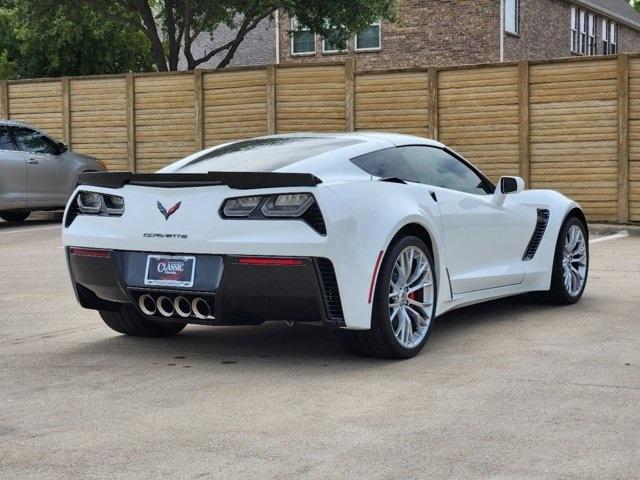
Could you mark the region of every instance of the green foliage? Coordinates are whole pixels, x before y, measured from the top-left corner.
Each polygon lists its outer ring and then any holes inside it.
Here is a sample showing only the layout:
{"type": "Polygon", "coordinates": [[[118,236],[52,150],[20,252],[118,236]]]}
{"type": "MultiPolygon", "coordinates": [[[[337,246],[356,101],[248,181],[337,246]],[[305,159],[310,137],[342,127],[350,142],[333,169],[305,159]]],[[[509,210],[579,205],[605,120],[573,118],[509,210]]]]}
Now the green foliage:
{"type": "Polygon", "coordinates": [[[299,23],[326,37],[341,48],[348,38],[378,18],[390,20],[395,18],[396,0],[351,0],[347,2],[335,0],[37,0],[0,0],[0,52],[6,52],[2,70],[7,75],[31,77],[109,73],[150,70],[177,70],[179,58],[185,58],[188,69],[193,69],[213,58],[218,58],[218,69],[228,65],[243,40],[262,21],[273,17],[276,10],[291,17],[298,17],[299,23]],[[216,42],[215,33],[217,28],[223,24],[235,31],[235,37],[225,43],[216,42]],[[194,42],[200,35],[208,35],[215,46],[207,51],[194,51],[194,42]]]}
{"type": "MultiPolygon", "coordinates": [[[[149,39],[150,52],[158,70],[176,70],[179,58],[184,57],[190,70],[220,54],[219,68],[228,65],[240,44],[249,32],[256,28],[261,21],[271,17],[278,10],[291,17],[297,17],[302,25],[307,26],[321,35],[332,35],[332,41],[343,47],[347,38],[380,17],[389,20],[395,17],[396,0],[351,0],[347,2],[336,0],[58,0],[68,5],[84,4],[108,18],[118,20],[124,25],[136,27],[149,39]],[[194,52],[192,47],[197,36],[209,34],[215,48],[205,52],[194,52]],[[215,42],[215,30],[223,24],[235,31],[236,37],[224,43],[215,42]],[[340,29],[331,31],[331,25],[340,25],[340,29]]],[[[55,0],[41,0],[37,3],[49,3],[55,0]]]]}
{"type": "Polygon", "coordinates": [[[27,0],[15,0],[0,10],[0,54],[0,77],[12,78],[21,77],[52,77],[68,75],[84,75],[153,70],[153,63],[149,54],[148,42],[144,34],[136,29],[106,19],[87,6],[53,5],[27,0]]]}

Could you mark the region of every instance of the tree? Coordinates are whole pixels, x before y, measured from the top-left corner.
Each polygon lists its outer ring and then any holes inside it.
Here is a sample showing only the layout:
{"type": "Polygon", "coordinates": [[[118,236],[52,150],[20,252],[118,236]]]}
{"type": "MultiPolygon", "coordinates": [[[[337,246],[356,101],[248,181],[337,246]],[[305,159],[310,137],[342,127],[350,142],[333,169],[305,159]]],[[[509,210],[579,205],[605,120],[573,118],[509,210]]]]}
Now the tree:
{"type": "Polygon", "coordinates": [[[307,27],[324,36],[332,35],[332,40],[343,46],[347,38],[378,18],[393,19],[395,14],[395,0],[351,0],[347,2],[334,0],[116,0],[51,0],[36,2],[42,6],[53,3],[77,7],[78,3],[92,9],[111,21],[119,23],[124,27],[135,29],[147,37],[150,52],[156,67],[160,71],[177,70],[181,52],[186,60],[188,69],[194,69],[217,55],[222,55],[218,68],[227,66],[247,34],[256,28],[261,21],[272,17],[276,10],[298,19],[301,27],[307,27]],[[229,41],[197,56],[193,47],[194,40],[201,34],[209,34],[215,42],[214,32],[220,25],[226,25],[235,31],[235,37],[229,41]],[[341,29],[330,29],[331,25],[339,25],[341,29]]]}
{"type": "Polygon", "coordinates": [[[153,61],[150,55],[146,37],[136,29],[124,26],[118,22],[108,21],[88,6],[73,7],[60,3],[49,6],[29,0],[0,1],[0,78],[39,77],[51,77],[67,75],[86,75],[135,71],[148,71],[153,69],[153,61]]]}

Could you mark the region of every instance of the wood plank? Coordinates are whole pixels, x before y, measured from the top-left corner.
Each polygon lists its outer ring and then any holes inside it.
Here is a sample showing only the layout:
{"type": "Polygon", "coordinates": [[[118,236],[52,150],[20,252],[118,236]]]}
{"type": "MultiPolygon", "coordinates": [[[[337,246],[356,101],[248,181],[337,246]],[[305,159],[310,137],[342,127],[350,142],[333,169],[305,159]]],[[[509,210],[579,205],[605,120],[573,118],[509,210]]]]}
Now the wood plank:
{"type": "Polygon", "coordinates": [[[61,98],[62,122],[63,142],[67,145],[71,146],[71,112],[70,95],[71,97],[70,88],[70,81],[68,77],[63,77],[61,81],[61,98]]]}
{"type": "Polygon", "coordinates": [[[440,134],[439,129],[439,120],[438,116],[439,112],[439,73],[435,66],[428,67],[427,78],[427,95],[428,101],[427,120],[427,124],[429,131],[429,137],[435,140],[439,138],[440,134]]]}
{"type": "Polygon", "coordinates": [[[351,132],[355,131],[356,112],[355,107],[355,60],[352,58],[348,58],[345,64],[344,76],[345,84],[345,129],[347,132],[351,132]]]}
{"type": "Polygon", "coordinates": [[[6,80],[0,80],[0,119],[9,119],[9,88],[6,80]]]}
{"type": "Polygon", "coordinates": [[[277,73],[276,66],[272,64],[267,66],[267,78],[266,101],[266,110],[267,132],[269,135],[277,133],[277,114],[276,99],[277,73]]]}
{"type": "Polygon", "coordinates": [[[195,132],[194,137],[194,147],[196,151],[204,150],[204,124],[205,120],[203,81],[203,75],[202,70],[195,70],[193,76],[194,86],[193,84],[194,92],[194,128],[195,132]]]}
{"type": "Polygon", "coordinates": [[[628,54],[620,54],[618,57],[618,137],[617,141],[618,161],[618,221],[622,223],[628,222],[629,218],[629,58],[628,54]]]}
{"type": "Polygon", "coordinates": [[[132,74],[128,74],[126,78],[126,113],[127,135],[127,165],[130,172],[137,172],[136,163],[136,138],[135,97],[135,82],[132,74]]]}
{"type": "Polygon", "coordinates": [[[530,83],[529,76],[529,65],[527,60],[519,62],[518,66],[519,82],[519,170],[520,176],[524,179],[527,184],[530,180],[530,136],[529,113],[529,87],[530,83]]]}

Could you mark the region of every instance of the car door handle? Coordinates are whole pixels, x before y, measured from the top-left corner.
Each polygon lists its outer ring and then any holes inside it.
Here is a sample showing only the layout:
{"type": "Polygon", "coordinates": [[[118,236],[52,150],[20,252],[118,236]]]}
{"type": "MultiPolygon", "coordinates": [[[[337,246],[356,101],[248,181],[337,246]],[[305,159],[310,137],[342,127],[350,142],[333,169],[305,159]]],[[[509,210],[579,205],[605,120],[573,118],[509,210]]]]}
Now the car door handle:
{"type": "Polygon", "coordinates": [[[40,163],[38,158],[29,158],[27,161],[28,164],[32,165],[36,165],[40,163]]]}
{"type": "Polygon", "coordinates": [[[438,202],[438,200],[435,192],[433,191],[429,191],[429,193],[432,199],[436,202],[438,202]]]}

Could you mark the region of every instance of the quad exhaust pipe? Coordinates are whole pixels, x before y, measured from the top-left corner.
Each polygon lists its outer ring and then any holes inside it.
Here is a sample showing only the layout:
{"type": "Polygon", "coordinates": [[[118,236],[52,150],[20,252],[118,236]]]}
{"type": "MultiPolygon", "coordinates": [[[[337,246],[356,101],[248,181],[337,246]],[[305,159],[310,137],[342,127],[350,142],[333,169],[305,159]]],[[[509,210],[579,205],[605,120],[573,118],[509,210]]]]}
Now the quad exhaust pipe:
{"type": "Polygon", "coordinates": [[[140,295],[138,303],[140,310],[146,315],[152,316],[156,314],[157,310],[156,302],[149,294],[145,294],[141,296],[140,295]]]}
{"type": "Polygon", "coordinates": [[[174,299],[173,305],[175,311],[181,318],[187,318],[191,316],[192,312],[191,304],[185,297],[179,296],[174,299]]]}
{"type": "Polygon", "coordinates": [[[193,300],[191,305],[193,313],[196,318],[201,320],[210,318],[211,310],[208,303],[203,299],[198,297],[193,300]]]}
{"type": "Polygon", "coordinates": [[[199,297],[194,298],[192,301],[183,296],[176,296],[173,300],[166,295],[162,295],[155,299],[149,294],[142,294],[138,299],[138,307],[146,316],[161,316],[167,318],[175,316],[186,319],[193,317],[200,320],[211,320],[214,318],[211,306],[206,299],[199,297]]]}
{"type": "Polygon", "coordinates": [[[162,316],[166,317],[170,317],[174,315],[175,311],[174,307],[174,303],[167,296],[161,296],[156,300],[157,310],[162,316]]]}

